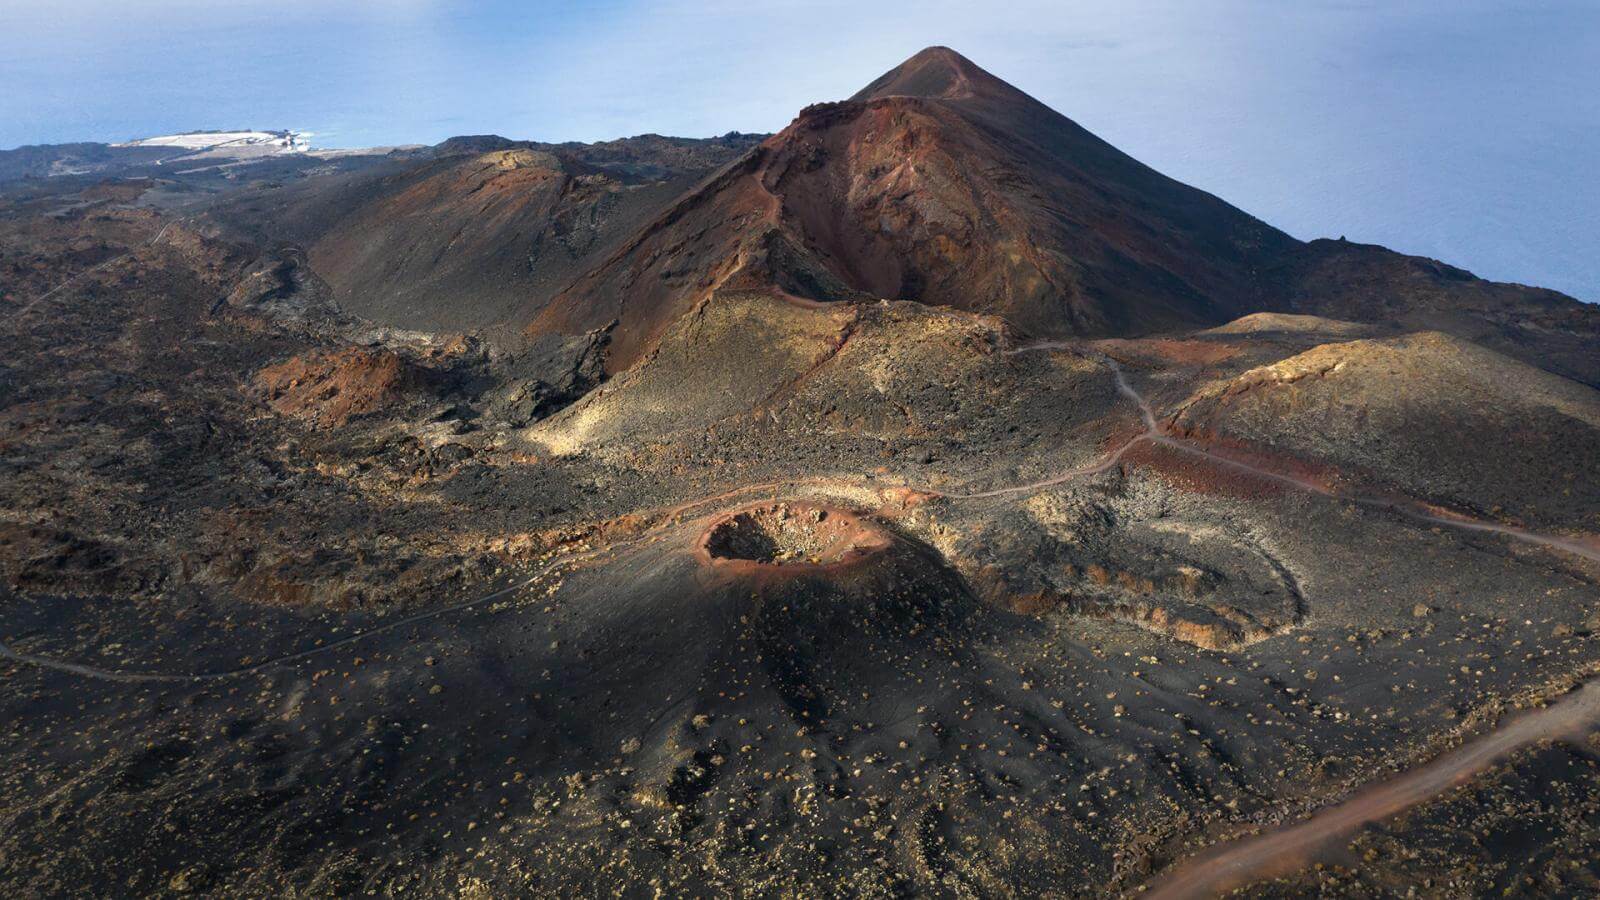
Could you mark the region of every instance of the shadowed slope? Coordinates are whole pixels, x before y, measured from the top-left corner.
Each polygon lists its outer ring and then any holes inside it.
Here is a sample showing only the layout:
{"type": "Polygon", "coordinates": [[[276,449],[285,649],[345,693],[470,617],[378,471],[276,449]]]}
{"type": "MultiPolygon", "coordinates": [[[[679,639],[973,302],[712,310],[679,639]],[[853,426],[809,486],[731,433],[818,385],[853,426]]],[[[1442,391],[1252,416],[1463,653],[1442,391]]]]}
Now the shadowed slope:
{"type": "Polygon", "coordinates": [[[328,283],[343,309],[381,324],[424,330],[455,331],[527,323],[549,299],[707,173],[742,154],[758,138],[741,135],[698,141],[647,135],[599,144],[537,144],[490,136],[454,138],[429,151],[426,158],[391,162],[374,175],[340,179],[312,179],[283,188],[273,184],[245,194],[219,211],[220,218],[305,247],[313,269],[328,283]]]}
{"type": "Polygon", "coordinates": [[[615,325],[606,366],[613,373],[646,355],[670,324],[721,288],[761,291],[804,301],[910,300],[1003,317],[1022,338],[1130,336],[1219,324],[1253,311],[1298,312],[1362,323],[1392,322],[1454,334],[1592,386],[1600,384],[1600,311],[1554,292],[1484,281],[1444,264],[1341,241],[1300,242],[1212,196],[1159,174],[946,47],[924,49],[844,102],[811,105],[779,135],[694,140],[647,135],[599,144],[538,144],[488,136],[453,139],[434,149],[390,156],[357,177],[309,178],[295,184],[263,183],[214,215],[252,235],[298,244],[344,310],[380,324],[433,331],[507,328],[575,335],[615,325]]]}
{"type": "Polygon", "coordinates": [[[1295,245],[1292,239],[1205,193],[1166,179],[946,48],[932,48],[892,71],[847,102],[809,106],[788,128],[666,212],[602,264],[556,298],[534,329],[585,330],[621,320],[612,369],[628,366],[672,320],[720,286],[766,287],[817,300],[896,298],[1002,315],[1026,333],[1048,336],[1132,333],[1229,319],[1249,308],[1256,263],[1295,245]]]}

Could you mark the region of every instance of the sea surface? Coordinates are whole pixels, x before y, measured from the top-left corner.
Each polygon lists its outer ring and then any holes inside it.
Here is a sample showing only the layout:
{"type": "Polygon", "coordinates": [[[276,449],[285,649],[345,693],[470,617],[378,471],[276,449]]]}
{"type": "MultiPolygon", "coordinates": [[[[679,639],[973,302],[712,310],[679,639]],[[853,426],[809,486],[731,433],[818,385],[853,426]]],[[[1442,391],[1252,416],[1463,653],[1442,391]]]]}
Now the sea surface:
{"type": "Polygon", "coordinates": [[[200,128],[289,128],[314,132],[321,147],[432,143],[454,134],[489,133],[545,140],[594,140],[650,132],[695,136],[780,129],[807,102],[843,98],[924,45],[948,44],[1159,170],[1197,185],[1302,238],[1340,235],[1446,260],[1488,277],[1547,286],[1600,302],[1600,0],[1081,0],[999,3],[749,0],[577,3],[429,0],[0,0],[0,146],[137,137],[200,128]]]}

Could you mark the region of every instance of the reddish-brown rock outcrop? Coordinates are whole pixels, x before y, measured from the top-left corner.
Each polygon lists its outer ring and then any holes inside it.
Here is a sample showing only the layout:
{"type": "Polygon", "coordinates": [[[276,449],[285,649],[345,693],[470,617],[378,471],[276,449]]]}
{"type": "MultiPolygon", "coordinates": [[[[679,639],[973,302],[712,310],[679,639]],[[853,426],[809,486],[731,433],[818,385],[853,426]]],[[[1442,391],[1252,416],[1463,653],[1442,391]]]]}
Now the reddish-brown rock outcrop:
{"type": "Polygon", "coordinates": [[[337,427],[353,417],[372,412],[400,401],[409,390],[422,386],[423,373],[392,351],[347,348],[337,351],[300,355],[263,369],[256,374],[256,384],[274,410],[283,415],[299,419],[318,428],[337,427]]]}

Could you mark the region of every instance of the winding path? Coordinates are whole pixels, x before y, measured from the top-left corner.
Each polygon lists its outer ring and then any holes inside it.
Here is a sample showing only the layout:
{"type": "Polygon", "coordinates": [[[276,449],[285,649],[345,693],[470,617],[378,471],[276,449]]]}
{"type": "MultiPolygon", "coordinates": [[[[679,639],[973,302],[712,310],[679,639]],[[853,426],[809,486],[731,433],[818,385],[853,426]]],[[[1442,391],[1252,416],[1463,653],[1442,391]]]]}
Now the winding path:
{"type": "MultiPolygon", "coordinates": [[[[1299,823],[1263,835],[1231,842],[1182,864],[1156,882],[1147,896],[1161,900],[1207,897],[1265,878],[1297,871],[1319,847],[1367,823],[1383,819],[1440,794],[1479,773],[1505,755],[1542,739],[1563,737],[1600,721],[1600,683],[1592,682],[1547,708],[1521,716],[1460,748],[1386,782],[1365,789],[1299,823]]],[[[958,502],[1025,494],[1113,469],[1134,446],[1148,442],[1296,489],[1387,512],[1427,524],[1495,535],[1600,563],[1600,548],[1497,523],[1443,516],[1392,500],[1343,495],[1322,485],[1240,462],[1164,433],[1149,403],[1128,381],[1120,365],[1107,356],[1095,356],[1112,370],[1118,391],[1136,405],[1144,428],[1095,464],[1070,469],[1041,480],[971,493],[919,490],[922,494],[958,502]]],[[[187,675],[110,670],[21,652],[0,641],[0,658],[92,679],[123,683],[203,683],[245,676],[280,667],[414,623],[475,607],[530,587],[561,566],[603,552],[596,550],[552,562],[534,576],[473,600],[408,616],[322,645],[231,670],[187,675]]],[[[666,509],[663,520],[670,520],[696,507],[756,491],[826,483],[826,479],[801,479],[745,486],[666,509]]],[[[1059,349],[1083,352],[1071,343],[1047,342],[1007,350],[1007,355],[1059,349]]],[[[93,271],[117,261],[118,256],[84,272],[32,301],[22,312],[93,271]]],[[[644,535],[611,545],[615,547],[643,539],[644,535]]],[[[166,233],[165,227],[149,243],[154,243],[166,233]]]]}
{"type": "Polygon", "coordinates": [[[1140,437],[1162,446],[1204,458],[1211,462],[1291,487],[1360,506],[1387,511],[1418,522],[1480,533],[1494,534],[1535,545],[1572,554],[1591,561],[1600,562],[1600,548],[1560,537],[1541,534],[1512,526],[1478,520],[1439,515],[1399,502],[1372,497],[1345,495],[1313,482],[1259,468],[1212,452],[1162,433],[1151,433],[1140,437]]]}
{"type": "MultiPolygon", "coordinates": [[[[929,495],[952,500],[971,500],[1027,493],[1054,486],[1079,478],[1103,473],[1118,465],[1126,453],[1141,442],[1158,437],[1160,433],[1156,418],[1147,400],[1131,386],[1119,365],[1108,357],[1096,357],[1112,369],[1118,392],[1133,401],[1139,410],[1144,431],[1123,443],[1099,463],[1068,470],[1042,480],[972,493],[955,493],[939,491],[926,491],[929,495]]],[[[1073,349],[1072,345],[1061,342],[1044,342],[1004,351],[1009,356],[1030,352],[1060,349],[1073,349]]]]}
{"type": "Polygon", "coordinates": [[[162,239],[175,222],[168,222],[150,239],[84,270],[55,286],[15,309],[12,317],[19,318],[47,299],[84,278],[131,256],[139,250],[152,246],[162,239]]]}
{"type": "Polygon", "coordinates": [[[585,558],[580,556],[559,560],[533,576],[483,596],[464,602],[421,612],[301,651],[283,655],[234,669],[195,674],[180,674],[133,672],[100,668],[17,651],[0,640],[0,659],[21,663],[93,679],[121,683],[200,683],[241,677],[284,666],[412,624],[479,606],[534,586],[563,563],[585,558]]]}
{"type": "MultiPolygon", "coordinates": [[[[956,501],[966,501],[1025,494],[1108,471],[1118,465],[1127,453],[1140,443],[1149,442],[1203,458],[1214,463],[1305,491],[1375,509],[1380,509],[1425,523],[1497,535],[1600,562],[1600,548],[1500,524],[1440,516],[1388,500],[1341,495],[1319,484],[1259,468],[1197,447],[1163,433],[1149,401],[1131,385],[1120,365],[1109,357],[1096,353],[1094,358],[1111,368],[1118,392],[1136,404],[1144,430],[1121,444],[1098,463],[1064,471],[1044,479],[971,493],[909,488],[930,497],[956,501]]],[[[574,562],[598,554],[597,550],[556,562],[525,581],[466,602],[418,613],[317,647],[231,670],[196,674],[145,673],[111,670],[20,652],[0,639],[0,658],[90,678],[126,683],[172,683],[213,681],[247,675],[282,666],[413,623],[469,609],[531,586],[562,562],[574,562]]],[[[810,478],[747,485],[714,495],[685,502],[666,510],[661,518],[668,520],[697,507],[762,490],[770,491],[828,484],[828,479],[810,478]]],[[[1006,350],[1006,355],[1055,350],[1083,351],[1069,342],[1043,342],[1006,350]]],[[[90,269],[31,302],[36,304],[74,280],[90,273],[90,269]]],[[[170,223],[145,244],[153,244],[165,234],[170,223]]],[[[132,250],[95,267],[101,268],[131,254],[132,250]]]]}
{"type": "Polygon", "coordinates": [[[1371,822],[1382,820],[1441,794],[1465,782],[1514,751],[1546,739],[1576,736],[1600,721],[1600,683],[1591,682],[1548,707],[1519,716],[1507,724],[1433,760],[1385,782],[1363,789],[1339,804],[1323,809],[1301,822],[1263,834],[1230,842],[1181,864],[1155,882],[1143,896],[1149,900],[1187,900],[1214,897],[1263,879],[1291,874],[1304,867],[1319,849],[1371,822]]]}
{"type": "MultiPolygon", "coordinates": [[[[1438,796],[1476,776],[1507,755],[1542,740],[1575,737],[1600,724],[1600,681],[1592,680],[1547,708],[1523,715],[1453,751],[1387,781],[1369,787],[1299,823],[1258,836],[1233,841],[1183,863],[1157,880],[1143,896],[1152,900],[1195,900],[1214,897],[1266,878],[1290,874],[1302,868],[1319,849],[1369,823],[1379,821],[1438,796]]],[[[1162,432],[1148,402],[1131,387],[1118,363],[1104,356],[1115,376],[1119,390],[1137,402],[1146,430],[1116,450],[1106,464],[1079,471],[1086,473],[1108,469],[1136,443],[1146,441],[1300,490],[1391,513],[1423,523],[1500,536],[1600,562],[1600,548],[1507,525],[1438,515],[1398,502],[1377,498],[1342,495],[1320,484],[1260,468],[1210,452],[1162,432]]],[[[1011,353],[1070,348],[1066,344],[1050,343],[1015,349],[1011,353]]],[[[1008,491],[1004,489],[972,496],[993,496],[1008,491]]],[[[1065,477],[1038,483],[1041,487],[1060,482],[1065,477]]]]}
{"type": "MultiPolygon", "coordinates": [[[[1097,359],[1111,367],[1119,391],[1137,404],[1145,430],[1119,447],[1104,461],[1096,465],[1069,471],[1043,481],[971,494],[935,494],[949,499],[974,499],[1029,491],[1058,484],[1079,476],[1099,473],[1110,469],[1137,443],[1148,442],[1183,453],[1200,457],[1215,464],[1300,490],[1369,508],[1382,510],[1423,523],[1500,536],[1549,549],[1565,552],[1595,562],[1600,562],[1600,547],[1561,537],[1541,534],[1513,526],[1462,517],[1439,515],[1404,503],[1380,498],[1345,495],[1314,482],[1250,465],[1184,441],[1162,431],[1148,401],[1131,386],[1119,364],[1108,356],[1096,355],[1097,359]]],[[[1077,352],[1075,346],[1064,342],[1044,342],[1006,351],[1008,355],[1045,350],[1068,349],[1077,352]]]]}

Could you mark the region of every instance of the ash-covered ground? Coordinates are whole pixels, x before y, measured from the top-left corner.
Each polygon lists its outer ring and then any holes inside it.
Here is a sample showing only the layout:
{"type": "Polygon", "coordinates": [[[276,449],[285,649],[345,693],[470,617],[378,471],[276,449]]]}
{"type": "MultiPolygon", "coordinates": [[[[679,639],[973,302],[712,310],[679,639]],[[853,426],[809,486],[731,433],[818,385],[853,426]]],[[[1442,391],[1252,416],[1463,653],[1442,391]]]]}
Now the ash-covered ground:
{"type": "MultiPolygon", "coordinates": [[[[1432,280],[1402,316],[1350,306],[1351,321],[1324,314],[1343,284],[1295,307],[1155,333],[1038,334],[991,306],[806,296],[799,281],[718,280],[653,332],[614,322],[539,332],[537,314],[435,329],[473,292],[571,298],[504,260],[510,246],[609,284],[635,251],[690,284],[698,244],[652,249],[706,206],[665,200],[697,178],[724,194],[749,141],[556,151],[471,142],[344,172],[277,172],[232,186],[143,176],[15,182],[0,189],[0,680],[0,883],[16,895],[1103,895],[1135,894],[1228,840],[1276,830],[1479,740],[1591,677],[1599,663],[1600,393],[1585,379],[1586,313],[1495,299],[1511,287],[1463,280],[1461,308],[1432,280]],[[452,257],[427,285],[394,286],[451,241],[420,232],[436,203],[502,271],[452,257]],[[318,221],[349,208],[338,239],[313,234],[318,221]],[[1551,331],[1548,365],[1530,334],[1551,331]]],[[[1264,876],[1249,896],[1582,893],[1595,887],[1594,743],[1577,728],[1456,775],[1473,779],[1264,876]]]]}

